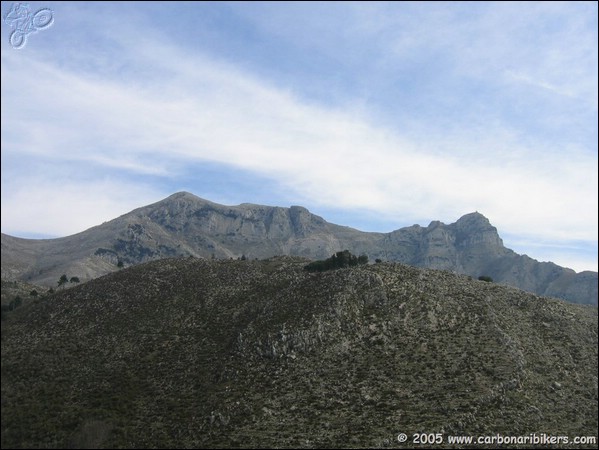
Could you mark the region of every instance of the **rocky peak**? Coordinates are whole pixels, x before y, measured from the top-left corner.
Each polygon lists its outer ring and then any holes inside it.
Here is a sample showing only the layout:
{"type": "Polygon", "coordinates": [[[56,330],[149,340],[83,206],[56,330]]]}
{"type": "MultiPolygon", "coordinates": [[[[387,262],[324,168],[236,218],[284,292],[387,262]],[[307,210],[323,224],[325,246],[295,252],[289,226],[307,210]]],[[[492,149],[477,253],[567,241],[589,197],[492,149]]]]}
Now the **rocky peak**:
{"type": "Polygon", "coordinates": [[[155,206],[164,207],[170,210],[188,206],[193,205],[199,205],[204,204],[209,202],[188,192],[182,191],[174,194],[152,205],[149,205],[150,207],[155,206]]]}
{"type": "Polygon", "coordinates": [[[191,199],[195,200],[200,199],[200,198],[193,194],[186,191],[181,191],[171,195],[164,200],[165,201],[180,199],[191,199]]]}
{"type": "Polygon", "coordinates": [[[490,223],[488,219],[482,214],[477,211],[475,212],[464,215],[455,222],[456,228],[460,229],[486,229],[491,228],[497,230],[490,223]]]}
{"type": "Polygon", "coordinates": [[[427,231],[431,231],[441,226],[442,226],[446,225],[442,222],[437,220],[433,221],[431,221],[427,228],[427,231]]]}
{"type": "Polygon", "coordinates": [[[194,195],[188,192],[182,191],[174,194],[160,201],[135,211],[141,217],[145,216],[156,223],[162,226],[173,229],[173,228],[180,229],[196,219],[198,215],[202,215],[201,210],[226,210],[225,206],[214,203],[194,195]]]}
{"type": "Polygon", "coordinates": [[[483,215],[477,212],[463,215],[458,221],[448,227],[452,227],[456,237],[456,245],[463,246],[478,246],[487,250],[491,250],[496,253],[504,249],[503,243],[495,227],[491,225],[488,219],[483,215]]]}
{"type": "Polygon", "coordinates": [[[301,206],[294,205],[289,208],[289,214],[290,222],[293,233],[297,236],[305,236],[309,231],[314,218],[316,218],[307,209],[301,206]]]}

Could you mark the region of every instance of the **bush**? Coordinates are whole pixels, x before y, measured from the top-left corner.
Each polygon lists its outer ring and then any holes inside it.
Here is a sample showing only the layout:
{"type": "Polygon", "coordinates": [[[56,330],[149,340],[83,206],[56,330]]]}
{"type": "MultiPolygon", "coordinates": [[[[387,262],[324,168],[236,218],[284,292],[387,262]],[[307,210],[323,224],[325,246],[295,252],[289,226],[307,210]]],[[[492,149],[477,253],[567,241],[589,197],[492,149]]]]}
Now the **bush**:
{"type": "Polygon", "coordinates": [[[493,279],[489,276],[482,276],[482,275],[478,277],[478,280],[488,282],[493,282],[493,279]]]}
{"type": "Polygon", "coordinates": [[[58,287],[63,286],[67,283],[68,283],[68,278],[66,274],[63,274],[58,281],[58,287]]]}
{"type": "Polygon", "coordinates": [[[362,255],[357,257],[349,252],[347,249],[343,251],[333,254],[329,259],[315,261],[305,266],[304,269],[311,272],[318,272],[342,268],[366,264],[368,263],[368,255],[362,255]]]}

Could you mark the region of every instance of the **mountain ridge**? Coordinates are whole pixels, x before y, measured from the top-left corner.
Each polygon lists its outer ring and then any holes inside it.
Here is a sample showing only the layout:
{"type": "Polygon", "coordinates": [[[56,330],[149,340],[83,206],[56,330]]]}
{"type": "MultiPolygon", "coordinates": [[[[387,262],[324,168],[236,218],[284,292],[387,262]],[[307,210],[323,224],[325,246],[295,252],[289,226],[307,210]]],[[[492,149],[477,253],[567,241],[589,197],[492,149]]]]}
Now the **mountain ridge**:
{"type": "Polygon", "coordinates": [[[117,270],[119,262],[127,266],[166,257],[183,256],[222,259],[245,257],[261,259],[278,255],[300,256],[311,259],[322,259],[346,248],[355,254],[367,254],[371,260],[397,261],[419,267],[442,269],[477,277],[483,275],[492,277],[496,281],[542,295],[560,298],[577,303],[597,304],[597,272],[578,273],[550,262],[539,262],[525,255],[520,255],[505,247],[496,229],[485,216],[478,212],[468,213],[449,225],[434,220],[426,227],[418,225],[400,228],[389,233],[365,232],[349,227],[330,223],[301,206],[281,207],[244,203],[234,206],[221,205],[182,191],[157,202],[137,208],[112,220],[70,236],[55,239],[29,240],[2,234],[2,278],[52,286],[63,273],[77,276],[83,281],[117,270]]]}

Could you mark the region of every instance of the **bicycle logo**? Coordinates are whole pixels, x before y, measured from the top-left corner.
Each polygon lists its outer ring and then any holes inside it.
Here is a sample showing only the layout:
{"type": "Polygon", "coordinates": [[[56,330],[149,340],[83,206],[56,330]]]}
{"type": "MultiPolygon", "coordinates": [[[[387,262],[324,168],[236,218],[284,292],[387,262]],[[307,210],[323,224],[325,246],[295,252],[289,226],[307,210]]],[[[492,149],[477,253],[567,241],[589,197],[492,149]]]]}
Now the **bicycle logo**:
{"type": "Polygon", "coordinates": [[[11,8],[4,18],[4,22],[11,27],[16,29],[10,34],[9,41],[12,47],[16,49],[21,49],[26,45],[28,35],[46,29],[52,25],[54,21],[53,15],[53,11],[48,8],[43,8],[32,14],[30,5],[22,3],[15,3],[11,8]]]}

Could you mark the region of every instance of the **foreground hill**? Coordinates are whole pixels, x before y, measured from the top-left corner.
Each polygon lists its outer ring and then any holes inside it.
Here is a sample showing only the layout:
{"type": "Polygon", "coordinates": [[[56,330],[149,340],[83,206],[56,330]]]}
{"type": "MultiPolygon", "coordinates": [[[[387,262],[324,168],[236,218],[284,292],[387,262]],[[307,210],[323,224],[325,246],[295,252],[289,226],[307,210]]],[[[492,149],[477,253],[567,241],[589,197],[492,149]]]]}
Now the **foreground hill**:
{"type": "MultiPolygon", "coordinates": [[[[262,261],[210,261],[193,258],[167,259],[134,266],[30,303],[10,314],[2,325],[2,447],[94,448],[99,447],[221,448],[226,447],[423,447],[412,442],[414,433],[442,433],[444,442],[434,448],[449,448],[449,436],[521,435],[597,436],[597,309],[540,297],[519,290],[445,272],[387,263],[316,273],[304,271],[306,260],[283,257],[262,261]],[[405,444],[395,440],[402,431],[410,437],[405,444]]],[[[582,448],[571,443],[565,448],[582,448]]]]}
{"type": "Polygon", "coordinates": [[[435,220],[426,227],[415,225],[387,233],[364,232],[329,223],[300,206],[285,208],[248,204],[225,206],[207,201],[182,191],[156,203],[140,208],[111,221],[72,236],[47,240],[31,240],[2,235],[2,279],[15,280],[55,287],[60,275],[77,276],[82,282],[117,270],[119,262],[127,266],[167,257],[192,255],[198,257],[224,259],[245,257],[261,259],[277,255],[289,255],[321,259],[346,248],[356,255],[364,253],[372,260],[396,261],[415,266],[447,270],[472,276],[491,276],[495,281],[542,295],[566,299],[572,302],[598,305],[598,278],[596,272],[575,272],[552,263],[539,262],[525,255],[520,255],[505,247],[495,228],[481,213],[470,213],[449,226],[435,220]]]}

